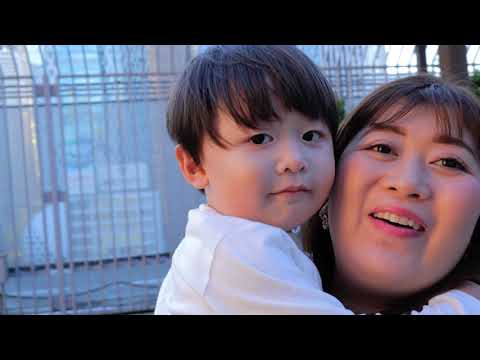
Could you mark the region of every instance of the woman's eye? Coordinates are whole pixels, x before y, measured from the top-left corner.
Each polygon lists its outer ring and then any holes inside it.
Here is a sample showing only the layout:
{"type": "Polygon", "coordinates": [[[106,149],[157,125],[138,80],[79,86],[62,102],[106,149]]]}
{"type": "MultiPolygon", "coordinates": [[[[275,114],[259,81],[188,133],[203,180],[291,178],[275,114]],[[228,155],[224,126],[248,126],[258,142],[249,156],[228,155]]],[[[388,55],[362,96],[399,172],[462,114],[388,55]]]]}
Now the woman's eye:
{"type": "Polygon", "coordinates": [[[392,153],[392,149],[390,146],[383,144],[378,144],[373,146],[372,145],[369,149],[373,150],[373,151],[381,153],[388,154],[392,153]]]}
{"type": "Polygon", "coordinates": [[[310,130],[312,131],[308,131],[302,135],[302,140],[309,142],[318,142],[322,138],[322,134],[321,132],[314,130],[310,130]]]}
{"type": "Polygon", "coordinates": [[[270,135],[263,133],[259,133],[261,134],[257,134],[251,137],[249,141],[254,144],[260,145],[261,144],[265,144],[270,142],[273,141],[273,137],[270,135]]]}
{"type": "Polygon", "coordinates": [[[437,163],[443,167],[445,167],[460,170],[465,172],[467,170],[465,166],[459,161],[457,159],[451,158],[444,158],[439,160],[435,163],[437,163]]]}

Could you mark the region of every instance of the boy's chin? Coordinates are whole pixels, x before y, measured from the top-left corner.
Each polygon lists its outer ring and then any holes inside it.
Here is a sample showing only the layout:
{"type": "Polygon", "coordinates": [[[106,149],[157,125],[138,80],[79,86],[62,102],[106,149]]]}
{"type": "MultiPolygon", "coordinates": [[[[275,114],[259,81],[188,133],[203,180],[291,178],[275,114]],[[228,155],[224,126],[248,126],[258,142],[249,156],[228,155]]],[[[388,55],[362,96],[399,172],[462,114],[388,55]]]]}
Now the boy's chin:
{"type": "Polygon", "coordinates": [[[288,232],[295,230],[309,219],[309,217],[303,216],[294,216],[299,214],[291,214],[291,215],[283,219],[276,219],[274,220],[272,225],[282,229],[288,232]]]}
{"type": "Polygon", "coordinates": [[[270,223],[270,225],[277,227],[287,232],[291,232],[294,231],[294,233],[301,224],[297,222],[272,222],[274,223],[270,223]]]}

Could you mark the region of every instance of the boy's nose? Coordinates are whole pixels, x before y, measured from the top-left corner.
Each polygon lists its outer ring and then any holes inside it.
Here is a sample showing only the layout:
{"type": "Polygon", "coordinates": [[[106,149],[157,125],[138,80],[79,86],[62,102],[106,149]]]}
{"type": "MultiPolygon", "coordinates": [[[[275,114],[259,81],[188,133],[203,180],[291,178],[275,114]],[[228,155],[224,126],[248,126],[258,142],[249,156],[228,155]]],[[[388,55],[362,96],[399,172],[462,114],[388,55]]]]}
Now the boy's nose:
{"type": "Polygon", "coordinates": [[[283,155],[277,164],[277,173],[282,174],[287,172],[294,173],[302,172],[307,170],[307,163],[300,149],[298,149],[294,146],[290,146],[283,154],[283,155]]]}

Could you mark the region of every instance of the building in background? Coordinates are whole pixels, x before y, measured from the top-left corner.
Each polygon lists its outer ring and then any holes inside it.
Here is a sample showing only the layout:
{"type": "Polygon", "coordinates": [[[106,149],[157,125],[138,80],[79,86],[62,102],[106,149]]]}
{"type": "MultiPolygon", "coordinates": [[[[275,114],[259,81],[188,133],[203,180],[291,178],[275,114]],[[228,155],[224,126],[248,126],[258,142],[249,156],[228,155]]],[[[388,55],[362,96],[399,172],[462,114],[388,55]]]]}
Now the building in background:
{"type": "Polygon", "coordinates": [[[320,68],[335,89],[338,97],[344,100],[346,111],[351,110],[359,101],[380,84],[385,82],[390,79],[387,66],[387,53],[384,45],[298,45],[320,68]]]}

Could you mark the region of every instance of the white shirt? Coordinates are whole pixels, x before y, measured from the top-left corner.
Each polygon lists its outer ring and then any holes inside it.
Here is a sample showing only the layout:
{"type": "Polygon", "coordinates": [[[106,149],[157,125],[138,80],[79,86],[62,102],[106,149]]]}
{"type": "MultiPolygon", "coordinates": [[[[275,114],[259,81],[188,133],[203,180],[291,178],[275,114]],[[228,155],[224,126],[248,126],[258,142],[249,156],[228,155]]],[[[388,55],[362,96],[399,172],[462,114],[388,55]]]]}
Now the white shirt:
{"type": "MultiPolygon", "coordinates": [[[[323,291],[320,276],[314,264],[298,247],[289,235],[281,229],[265,224],[236,217],[222,215],[206,205],[189,211],[185,236],[174,253],[171,267],[164,280],[157,299],[155,314],[311,314],[350,315],[354,313],[344,307],[338,299],[323,291]]],[[[413,314],[459,314],[480,313],[480,301],[471,296],[457,290],[453,290],[433,298],[421,312],[413,312],[413,314]]]]}

